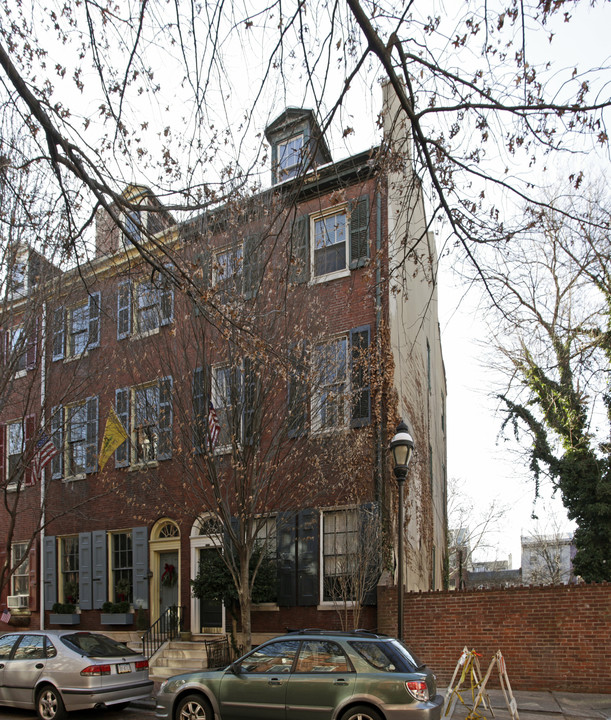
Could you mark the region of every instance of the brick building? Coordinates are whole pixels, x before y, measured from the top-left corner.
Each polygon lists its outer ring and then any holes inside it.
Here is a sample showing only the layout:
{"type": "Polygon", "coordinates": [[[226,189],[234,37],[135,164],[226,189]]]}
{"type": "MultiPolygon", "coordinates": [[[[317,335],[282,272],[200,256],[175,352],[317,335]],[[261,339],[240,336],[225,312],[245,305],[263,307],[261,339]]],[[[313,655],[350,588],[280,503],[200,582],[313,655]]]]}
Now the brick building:
{"type": "Polygon", "coordinates": [[[7,528],[4,558],[13,570],[0,602],[11,606],[14,620],[34,626],[73,622],[84,628],[133,626],[139,613],[149,625],[174,605],[184,607],[184,625],[195,633],[224,632],[231,622],[223,604],[191,597],[190,587],[202,560],[220,549],[234,557],[238,575],[248,548],[259,550],[275,564],[276,584],[252,611],[252,630],[273,631],[296,625],[338,626],[340,614],[359,600],[365,606],[360,625],[376,626],[373,590],[382,570],[396,570],[396,489],[387,448],[399,419],[405,419],[417,445],[407,484],[405,577],[407,590],[441,589],[443,581],[446,494],[445,379],[437,317],[435,243],[427,225],[418,179],[411,174],[409,127],[389,87],[383,87],[384,153],[378,147],[335,162],[311,111],[288,107],[265,131],[272,158],[271,188],[219,203],[195,217],[178,221],[146,187],[129,186],[118,204],[97,213],[95,258],[63,273],[48,263],[34,292],[4,299],[2,325],[5,336],[5,400],[0,411],[0,450],[4,493],[15,509],[2,520],[7,528]],[[112,408],[126,435],[102,468],[99,458],[112,408]],[[35,473],[39,429],[50,434],[56,453],[41,472],[35,473]]]}

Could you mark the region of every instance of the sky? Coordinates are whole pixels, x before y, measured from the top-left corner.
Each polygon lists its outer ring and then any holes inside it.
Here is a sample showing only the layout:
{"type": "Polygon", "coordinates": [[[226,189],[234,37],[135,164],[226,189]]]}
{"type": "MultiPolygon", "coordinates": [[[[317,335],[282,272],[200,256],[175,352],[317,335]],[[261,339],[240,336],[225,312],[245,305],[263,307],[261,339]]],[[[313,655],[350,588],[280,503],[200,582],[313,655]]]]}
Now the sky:
{"type": "MultiPolygon", "coordinates": [[[[476,506],[475,515],[482,518],[494,500],[508,508],[504,519],[489,539],[494,548],[475,554],[475,559],[507,559],[511,553],[513,568],[520,568],[520,537],[536,533],[572,532],[575,528],[574,522],[569,521],[559,496],[554,496],[549,482],[542,482],[540,500],[534,505],[535,491],[534,480],[512,451],[512,444],[499,437],[503,418],[492,395],[495,377],[483,361],[486,344],[486,328],[477,305],[477,295],[460,286],[451,268],[442,258],[439,285],[440,323],[448,389],[447,404],[448,432],[448,477],[460,480],[465,492],[476,506]],[[539,521],[531,519],[534,510],[539,521]]],[[[593,9],[583,1],[569,24],[555,23],[552,29],[557,34],[551,47],[542,35],[540,47],[531,49],[545,59],[552,46],[559,55],[555,59],[566,67],[578,62],[581,67],[597,67],[609,63],[608,29],[611,25],[611,4],[603,3],[593,9]]]]}

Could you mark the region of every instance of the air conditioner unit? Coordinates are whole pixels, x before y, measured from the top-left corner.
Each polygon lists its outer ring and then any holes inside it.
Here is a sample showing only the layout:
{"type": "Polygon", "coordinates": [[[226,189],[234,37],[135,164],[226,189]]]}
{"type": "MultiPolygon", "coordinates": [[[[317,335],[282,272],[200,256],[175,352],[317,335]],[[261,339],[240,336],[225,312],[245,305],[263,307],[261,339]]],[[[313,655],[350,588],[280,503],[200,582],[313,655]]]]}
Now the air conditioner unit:
{"type": "Polygon", "coordinates": [[[8,608],[16,609],[20,609],[27,608],[29,603],[29,596],[25,595],[14,595],[7,597],[7,602],[8,608]]]}

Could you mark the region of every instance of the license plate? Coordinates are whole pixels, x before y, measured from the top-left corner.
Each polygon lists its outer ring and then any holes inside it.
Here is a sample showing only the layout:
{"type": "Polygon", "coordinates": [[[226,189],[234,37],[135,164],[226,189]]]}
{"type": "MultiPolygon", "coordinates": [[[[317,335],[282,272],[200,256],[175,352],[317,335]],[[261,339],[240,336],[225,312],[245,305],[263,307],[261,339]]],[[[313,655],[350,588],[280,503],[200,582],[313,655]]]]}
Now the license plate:
{"type": "Polygon", "coordinates": [[[131,672],[131,667],[129,663],[119,663],[121,664],[117,664],[117,673],[121,674],[123,673],[127,673],[131,672]]]}

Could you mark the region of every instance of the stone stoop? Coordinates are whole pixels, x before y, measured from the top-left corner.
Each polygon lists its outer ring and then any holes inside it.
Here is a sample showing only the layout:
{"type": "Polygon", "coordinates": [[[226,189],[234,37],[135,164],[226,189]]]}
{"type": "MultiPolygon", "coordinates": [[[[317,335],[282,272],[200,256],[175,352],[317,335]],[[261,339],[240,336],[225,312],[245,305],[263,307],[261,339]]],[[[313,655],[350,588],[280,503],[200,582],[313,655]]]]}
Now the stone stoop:
{"type": "Polygon", "coordinates": [[[204,642],[171,640],[164,644],[149,661],[149,677],[156,682],[160,682],[173,675],[204,669],[206,665],[206,651],[204,642]]]}

